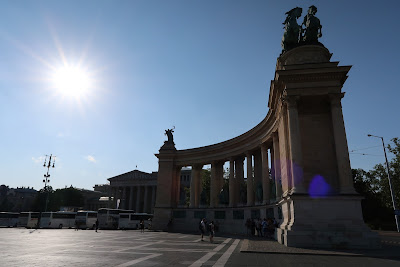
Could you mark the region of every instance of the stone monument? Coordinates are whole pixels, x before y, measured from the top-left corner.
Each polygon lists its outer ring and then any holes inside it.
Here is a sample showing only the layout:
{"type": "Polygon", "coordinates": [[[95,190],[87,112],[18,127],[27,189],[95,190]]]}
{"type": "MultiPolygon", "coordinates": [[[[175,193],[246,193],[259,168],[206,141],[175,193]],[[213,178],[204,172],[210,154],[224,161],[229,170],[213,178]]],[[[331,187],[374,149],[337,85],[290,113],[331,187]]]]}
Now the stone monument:
{"type": "Polygon", "coordinates": [[[301,27],[296,21],[301,15],[302,9],[298,7],[286,12],[285,31],[282,40],[282,54],[278,57],[274,78],[271,82],[268,104],[268,114],[257,126],[242,135],[220,143],[203,147],[176,151],[171,131],[167,130],[168,139],[156,155],[159,160],[157,195],[153,228],[164,230],[170,225],[177,225],[180,230],[195,231],[200,216],[213,220],[218,219],[222,230],[227,233],[238,233],[245,230],[244,225],[247,218],[260,217],[278,217],[279,226],[276,231],[276,238],[278,242],[287,246],[329,248],[375,248],[380,246],[378,235],[370,230],[363,221],[361,206],[361,198],[354,189],[341,103],[344,93],[342,89],[351,66],[339,66],[339,62],[331,61],[332,54],[317,39],[322,36],[320,20],[314,16],[317,10],[315,6],[311,6],[301,27]],[[184,166],[192,166],[192,176],[190,194],[190,208],[181,208],[177,206],[179,199],[179,171],[184,166]],[[205,208],[200,205],[200,175],[202,167],[211,163],[210,206],[205,208]],[[229,185],[228,194],[223,191],[223,164],[228,161],[230,165],[229,185]],[[247,159],[246,201],[241,197],[240,184],[244,184],[244,155],[247,159]],[[224,205],[219,202],[221,192],[229,196],[229,203],[224,205]],[[272,195],[270,184],[274,186],[272,195]]]}

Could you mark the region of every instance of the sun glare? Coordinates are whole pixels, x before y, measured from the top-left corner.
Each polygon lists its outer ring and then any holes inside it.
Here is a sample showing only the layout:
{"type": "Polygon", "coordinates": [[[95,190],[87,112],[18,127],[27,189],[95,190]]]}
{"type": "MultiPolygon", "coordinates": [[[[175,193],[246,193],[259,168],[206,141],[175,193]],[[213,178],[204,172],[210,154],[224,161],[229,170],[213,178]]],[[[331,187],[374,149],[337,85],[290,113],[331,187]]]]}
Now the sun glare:
{"type": "Polygon", "coordinates": [[[76,66],[63,66],[63,67],[56,69],[53,75],[52,80],[56,89],[58,90],[58,92],[65,96],[79,98],[83,96],[87,95],[92,85],[92,81],[91,81],[89,73],[82,69],[76,66]]]}

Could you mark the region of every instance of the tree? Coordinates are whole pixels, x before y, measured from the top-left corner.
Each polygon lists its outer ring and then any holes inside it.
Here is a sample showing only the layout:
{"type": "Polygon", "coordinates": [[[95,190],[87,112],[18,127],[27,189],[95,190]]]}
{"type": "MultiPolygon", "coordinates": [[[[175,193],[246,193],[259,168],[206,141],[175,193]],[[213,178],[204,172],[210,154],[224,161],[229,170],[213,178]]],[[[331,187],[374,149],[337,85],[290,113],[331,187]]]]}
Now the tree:
{"type": "MultiPolygon", "coordinates": [[[[395,230],[396,226],[394,218],[394,213],[386,167],[382,164],[376,164],[373,169],[367,172],[361,169],[353,170],[354,185],[357,192],[365,198],[362,202],[362,209],[365,222],[375,229],[395,230]]],[[[391,175],[393,193],[394,193],[397,204],[400,200],[400,142],[399,138],[394,138],[390,140],[394,143],[387,146],[388,151],[394,154],[394,158],[389,163],[389,171],[391,175]]]]}
{"type": "Polygon", "coordinates": [[[202,191],[200,195],[201,198],[200,201],[202,205],[210,205],[210,189],[211,175],[211,171],[208,167],[208,169],[203,169],[202,172],[201,177],[201,181],[202,191]]]}
{"type": "Polygon", "coordinates": [[[39,191],[37,196],[32,206],[32,211],[44,211],[45,203],[47,197],[47,193],[49,194],[48,199],[48,206],[47,211],[58,211],[62,207],[84,207],[84,198],[81,192],[75,188],[71,187],[62,189],[58,189],[54,191],[49,185],[46,192],[44,188],[39,191]]]}

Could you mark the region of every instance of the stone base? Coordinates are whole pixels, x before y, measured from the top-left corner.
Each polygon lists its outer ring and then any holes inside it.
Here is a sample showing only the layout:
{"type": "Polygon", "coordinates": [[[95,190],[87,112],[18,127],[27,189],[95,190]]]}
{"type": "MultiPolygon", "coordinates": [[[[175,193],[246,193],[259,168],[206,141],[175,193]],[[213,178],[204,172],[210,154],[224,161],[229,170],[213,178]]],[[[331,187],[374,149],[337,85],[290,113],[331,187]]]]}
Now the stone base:
{"type": "Polygon", "coordinates": [[[380,247],[380,241],[377,233],[371,231],[365,224],[362,218],[361,205],[361,197],[357,195],[344,195],[315,198],[311,198],[307,195],[292,195],[284,198],[279,204],[282,208],[283,215],[284,219],[277,231],[277,238],[278,242],[287,246],[296,247],[309,247],[320,248],[343,249],[375,249],[380,247]]]}
{"type": "Polygon", "coordinates": [[[170,208],[154,208],[154,218],[152,222],[152,229],[155,230],[167,231],[171,229],[169,229],[169,222],[172,218],[171,212],[172,212],[170,208]]]}

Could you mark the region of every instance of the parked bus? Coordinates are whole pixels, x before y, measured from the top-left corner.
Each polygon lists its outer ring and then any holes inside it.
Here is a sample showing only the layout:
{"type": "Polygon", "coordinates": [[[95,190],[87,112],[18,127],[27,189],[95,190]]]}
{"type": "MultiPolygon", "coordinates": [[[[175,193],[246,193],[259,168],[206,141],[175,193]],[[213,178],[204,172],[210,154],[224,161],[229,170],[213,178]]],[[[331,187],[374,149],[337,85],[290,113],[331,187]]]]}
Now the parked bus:
{"type": "Polygon", "coordinates": [[[106,208],[102,208],[98,210],[99,229],[117,229],[118,227],[120,214],[127,213],[134,213],[134,210],[110,209],[106,208]]]}
{"type": "Polygon", "coordinates": [[[60,211],[56,212],[43,212],[40,221],[40,228],[60,228],[66,227],[70,228],[74,227],[75,223],[75,220],[76,212],[67,212],[60,211]]]}
{"type": "Polygon", "coordinates": [[[75,218],[75,227],[81,229],[86,229],[88,228],[95,229],[97,217],[97,211],[78,211],[75,218]]]}
{"type": "Polygon", "coordinates": [[[17,227],[18,223],[18,221],[19,213],[7,212],[0,212],[0,227],[17,227]]]}
{"type": "Polygon", "coordinates": [[[22,227],[31,228],[36,228],[38,225],[39,216],[39,212],[21,212],[19,215],[19,217],[18,226],[22,227]]]}
{"type": "Polygon", "coordinates": [[[141,220],[145,221],[144,222],[145,228],[150,229],[151,229],[151,224],[153,216],[153,214],[141,213],[122,213],[124,214],[120,214],[119,223],[119,229],[139,229],[139,225],[141,220]]]}

